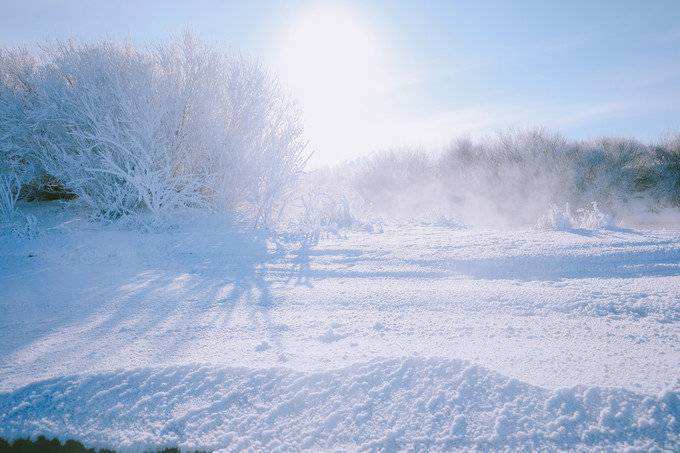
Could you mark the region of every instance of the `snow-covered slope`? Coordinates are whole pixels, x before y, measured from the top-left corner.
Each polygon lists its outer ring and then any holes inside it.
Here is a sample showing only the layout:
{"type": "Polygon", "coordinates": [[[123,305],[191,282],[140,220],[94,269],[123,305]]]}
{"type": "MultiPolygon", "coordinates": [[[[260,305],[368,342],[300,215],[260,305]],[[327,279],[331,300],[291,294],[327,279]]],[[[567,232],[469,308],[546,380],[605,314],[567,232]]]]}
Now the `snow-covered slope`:
{"type": "Polygon", "coordinates": [[[677,447],[680,437],[680,401],[678,392],[667,392],[656,398],[620,389],[589,387],[548,390],[520,382],[466,362],[433,358],[376,360],[333,371],[304,373],[283,369],[219,368],[203,365],[189,365],[108,372],[87,376],[68,376],[32,384],[0,399],[0,423],[3,433],[11,437],[33,431],[82,439],[93,445],[112,445],[139,449],[165,445],[241,450],[251,448],[267,450],[357,448],[376,450],[478,448],[484,449],[544,447],[570,449],[593,446],[677,447]]]}
{"type": "Polygon", "coordinates": [[[313,248],[287,247],[285,252],[239,233],[216,220],[190,218],[171,230],[140,232],[94,226],[73,219],[73,213],[55,204],[41,207],[41,236],[31,239],[0,237],[0,393],[0,437],[44,434],[75,437],[97,446],[140,448],[163,445],[210,448],[355,449],[546,448],[651,447],[677,448],[680,417],[680,231],[627,229],[550,231],[454,229],[432,226],[386,227],[381,233],[354,232],[326,239],[313,248]]]}

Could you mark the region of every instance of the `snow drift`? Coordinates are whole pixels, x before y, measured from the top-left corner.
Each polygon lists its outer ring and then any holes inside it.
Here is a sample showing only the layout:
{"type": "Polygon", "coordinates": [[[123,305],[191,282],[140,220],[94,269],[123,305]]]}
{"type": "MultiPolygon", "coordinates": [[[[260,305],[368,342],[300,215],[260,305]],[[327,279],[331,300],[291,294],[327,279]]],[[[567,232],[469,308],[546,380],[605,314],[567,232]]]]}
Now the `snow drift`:
{"type": "Polygon", "coordinates": [[[670,390],[654,398],[619,389],[577,387],[552,391],[510,379],[482,367],[456,360],[410,358],[377,360],[330,372],[304,373],[281,369],[220,368],[200,365],[128,370],[91,375],[67,376],[32,384],[10,393],[0,394],[0,436],[11,438],[36,432],[61,438],[74,437],[94,446],[138,449],[163,445],[178,445],[186,449],[205,448],[285,450],[318,449],[415,450],[448,450],[455,448],[502,449],[506,448],[573,449],[592,447],[675,448],[680,430],[680,393],[670,390]]]}

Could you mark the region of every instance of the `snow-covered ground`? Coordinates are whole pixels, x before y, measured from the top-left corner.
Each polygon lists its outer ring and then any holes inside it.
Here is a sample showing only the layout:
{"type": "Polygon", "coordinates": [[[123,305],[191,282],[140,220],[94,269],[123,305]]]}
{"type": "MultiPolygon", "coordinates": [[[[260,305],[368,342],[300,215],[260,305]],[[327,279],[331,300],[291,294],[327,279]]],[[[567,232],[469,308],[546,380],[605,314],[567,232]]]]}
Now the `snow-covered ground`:
{"type": "Polygon", "coordinates": [[[38,207],[41,220],[38,238],[0,237],[0,438],[42,434],[78,439],[92,446],[138,449],[168,445],[196,448],[310,450],[481,449],[582,449],[623,446],[680,450],[680,229],[536,230],[455,229],[430,225],[385,227],[379,232],[347,232],[306,249],[290,246],[276,249],[215,221],[191,218],[172,229],[144,233],[117,227],[97,227],[73,218],[73,213],[58,203],[38,207]]]}

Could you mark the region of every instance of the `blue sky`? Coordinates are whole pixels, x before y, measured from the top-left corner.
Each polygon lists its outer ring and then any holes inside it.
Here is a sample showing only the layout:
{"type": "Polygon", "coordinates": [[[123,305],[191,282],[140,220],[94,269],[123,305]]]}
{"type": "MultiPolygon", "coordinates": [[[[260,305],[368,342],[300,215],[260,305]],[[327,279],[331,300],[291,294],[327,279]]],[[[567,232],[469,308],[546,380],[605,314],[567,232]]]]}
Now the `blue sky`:
{"type": "Polygon", "coordinates": [[[33,45],[47,38],[76,37],[87,40],[124,37],[144,45],[191,27],[200,37],[227,49],[243,51],[269,63],[291,87],[305,109],[316,163],[334,162],[386,147],[409,143],[435,148],[458,136],[487,134],[508,127],[545,126],[576,138],[610,135],[634,136],[648,141],[680,130],[680,1],[467,1],[251,1],[247,2],[61,1],[4,0],[0,16],[0,45],[33,45]]]}

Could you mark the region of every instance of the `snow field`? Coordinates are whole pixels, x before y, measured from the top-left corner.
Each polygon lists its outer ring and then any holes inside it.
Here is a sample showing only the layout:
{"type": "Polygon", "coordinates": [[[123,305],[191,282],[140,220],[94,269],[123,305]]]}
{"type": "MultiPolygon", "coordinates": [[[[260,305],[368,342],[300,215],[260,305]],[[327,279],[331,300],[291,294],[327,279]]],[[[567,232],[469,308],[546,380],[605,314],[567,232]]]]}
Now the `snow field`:
{"type": "Polygon", "coordinates": [[[0,237],[0,409],[0,437],[43,434],[78,438],[87,444],[135,450],[173,444],[186,448],[351,450],[550,449],[677,449],[680,414],[680,327],[680,233],[676,230],[625,229],[552,231],[456,229],[433,226],[384,227],[382,233],[352,232],[323,239],[315,248],[279,247],[226,227],[223,222],[192,216],[169,229],[142,232],[116,227],[96,227],[73,218],[73,212],[51,203],[38,208],[41,234],[35,238],[0,237]]]}

